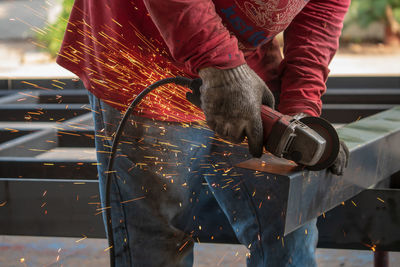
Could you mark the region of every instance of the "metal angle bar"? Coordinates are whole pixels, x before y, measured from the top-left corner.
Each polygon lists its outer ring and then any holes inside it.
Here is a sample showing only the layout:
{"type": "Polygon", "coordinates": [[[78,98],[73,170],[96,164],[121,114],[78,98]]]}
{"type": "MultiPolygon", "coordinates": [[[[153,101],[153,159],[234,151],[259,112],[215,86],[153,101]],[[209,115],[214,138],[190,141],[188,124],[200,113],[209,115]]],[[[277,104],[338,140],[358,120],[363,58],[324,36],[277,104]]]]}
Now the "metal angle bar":
{"type": "Polygon", "coordinates": [[[253,159],[237,165],[239,167],[265,172],[270,176],[277,176],[276,182],[282,186],[285,202],[280,206],[282,216],[276,219],[280,225],[277,231],[286,234],[290,233],[308,221],[326,212],[391,175],[400,170],[400,106],[364,119],[355,122],[338,129],[339,137],[345,141],[350,150],[350,157],[349,164],[343,176],[336,176],[327,171],[314,172],[305,170],[299,170],[291,162],[280,163],[279,171],[274,171],[274,163],[265,165],[265,161],[271,161],[272,156],[266,155],[261,159],[253,159]]]}

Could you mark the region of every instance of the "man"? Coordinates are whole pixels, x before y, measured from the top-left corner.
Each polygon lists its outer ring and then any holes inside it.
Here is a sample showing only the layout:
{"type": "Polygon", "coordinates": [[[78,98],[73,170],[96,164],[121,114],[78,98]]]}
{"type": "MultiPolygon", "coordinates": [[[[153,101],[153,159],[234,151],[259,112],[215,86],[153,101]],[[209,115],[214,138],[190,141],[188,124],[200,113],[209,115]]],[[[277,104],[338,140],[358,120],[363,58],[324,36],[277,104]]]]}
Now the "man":
{"type": "MultiPolygon", "coordinates": [[[[200,76],[203,82],[201,89],[202,106],[208,126],[224,139],[237,143],[247,137],[250,153],[257,158],[262,154],[262,129],[260,115],[260,103],[274,107],[276,97],[278,110],[284,114],[300,116],[319,116],[321,112],[321,96],[325,91],[329,64],[337,49],[344,16],[348,8],[350,0],[246,0],[144,0],[122,1],[76,0],[57,62],[78,75],[90,92],[89,99],[94,112],[101,198],[104,207],[104,180],[111,140],[121,117],[120,113],[144,87],[163,77],[179,75],[200,76]],[[285,44],[282,58],[275,36],[283,30],[285,44]]],[[[274,218],[281,218],[275,207],[282,202],[275,178],[230,167],[250,157],[245,147],[213,138],[213,133],[203,126],[203,112],[186,101],[184,88],[169,86],[148,96],[136,111],[118,153],[112,187],[111,204],[116,262],[117,266],[192,266],[193,236],[198,235],[213,218],[201,216],[213,211],[203,210],[205,202],[216,200],[240,242],[249,248],[248,266],[316,266],[314,254],[318,234],[314,220],[284,238],[279,236],[274,218]],[[209,190],[201,186],[203,179],[207,181],[209,190]]],[[[342,173],[347,161],[346,148],[342,147],[340,155],[331,169],[336,174],[342,173]]]]}

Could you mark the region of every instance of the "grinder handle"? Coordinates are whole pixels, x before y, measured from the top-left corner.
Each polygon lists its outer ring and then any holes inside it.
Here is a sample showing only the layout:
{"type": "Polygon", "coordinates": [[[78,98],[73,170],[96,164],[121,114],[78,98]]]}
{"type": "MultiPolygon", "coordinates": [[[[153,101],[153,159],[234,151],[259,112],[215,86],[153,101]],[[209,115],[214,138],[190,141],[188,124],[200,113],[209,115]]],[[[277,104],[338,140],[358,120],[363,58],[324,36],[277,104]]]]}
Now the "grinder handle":
{"type": "Polygon", "coordinates": [[[289,116],[283,114],[265,105],[261,105],[261,117],[262,121],[263,129],[264,144],[267,144],[267,140],[271,133],[274,126],[279,121],[281,122],[280,123],[285,125],[289,125],[290,121],[292,118],[289,116]]]}

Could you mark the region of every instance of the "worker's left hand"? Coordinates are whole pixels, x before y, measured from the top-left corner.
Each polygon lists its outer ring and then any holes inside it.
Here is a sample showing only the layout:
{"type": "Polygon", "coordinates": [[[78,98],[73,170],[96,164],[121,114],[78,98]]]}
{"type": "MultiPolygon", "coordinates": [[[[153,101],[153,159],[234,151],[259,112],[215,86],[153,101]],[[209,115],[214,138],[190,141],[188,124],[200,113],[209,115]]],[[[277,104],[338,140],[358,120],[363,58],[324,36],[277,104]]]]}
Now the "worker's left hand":
{"type": "MultiPolygon", "coordinates": [[[[344,141],[340,140],[340,146],[338,155],[335,161],[328,169],[330,171],[334,174],[339,175],[343,175],[345,169],[348,165],[349,155],[349,151],[347,146],[344,141]]],[[[299,113],[292,116],[296,119],[299,120],[302,118],[309,116],[308,114],[304,113],[299,113]]]]}
{"type": "Polygon", "coordinates": [[[349,151],[347,146],[344,141],[340,140],[340,148],[339,153],[335,161],[332,166],[329,167],[329,170],[334,174],[339,175],[343,175],[345,167],[346,168],[347,167],[349,158],[349,151]]]}

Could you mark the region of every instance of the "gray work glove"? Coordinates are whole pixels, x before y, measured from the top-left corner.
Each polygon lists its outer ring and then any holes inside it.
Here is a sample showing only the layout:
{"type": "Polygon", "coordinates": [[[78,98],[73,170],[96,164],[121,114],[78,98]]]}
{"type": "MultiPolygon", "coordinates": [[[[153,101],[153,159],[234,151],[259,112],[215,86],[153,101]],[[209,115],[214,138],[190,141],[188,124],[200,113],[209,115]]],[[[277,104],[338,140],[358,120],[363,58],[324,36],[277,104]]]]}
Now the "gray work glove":
{"type": "Polygon", "coordinates": [[[344,171],[344,170],[348,165],[349,155],[349,151],[347,145],[343,142],[345,141],[340,140],[340,148],[339,153],[335,161],[332,166],[329,167],[329,170],[334,174],[339,175],[343,175],[344,171]]]}
{"type": "MultiPolygon", "coordinates": [[[[334,174],[342,176],[344,172],[344,170],[348,165],[349,155],[349,151],[347,146],[344,141],[340,140],[340,146],[338,155],[335,161],[328,169],[330,171],[334,174]]],[[[310,116],[304,113],[299,113],[297,114],[292,117],[298,120],[302,118],[310,116]]]]}
{"type": "Polygon", "coordinates": [[[261,157],[263,149],[263,130],[260,109],[262,104],[274,107],[274,96],[260,77],[246,64],[235,68],[223,70],[210,67],[199,70],[199,75],[202,80],[202,86],[200,87],[202,108],[205,114],[207,123],[210,128],[223,138],[235,143],[240,143],[247,136],[250,153],[255,157],[261,157]]]}

